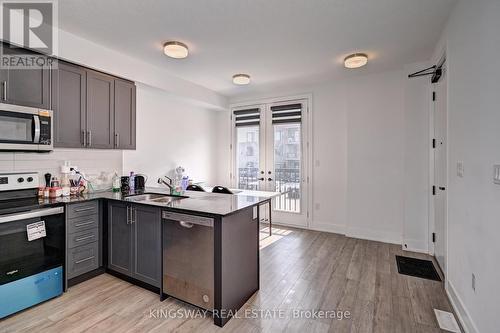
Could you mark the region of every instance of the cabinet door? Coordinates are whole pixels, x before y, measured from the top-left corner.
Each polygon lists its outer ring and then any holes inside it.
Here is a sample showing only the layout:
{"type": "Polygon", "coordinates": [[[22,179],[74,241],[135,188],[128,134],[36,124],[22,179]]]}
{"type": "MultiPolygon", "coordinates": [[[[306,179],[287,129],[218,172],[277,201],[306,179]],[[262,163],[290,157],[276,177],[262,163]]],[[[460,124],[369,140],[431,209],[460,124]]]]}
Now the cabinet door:
{"type": "MultiPolygon", "coordinates": [[[[49,65],[41,67],[35,66],[31,69],[22,68],[17,69],[6,66],[2,67],[1,82],[1,98],[3,103],[46,109],[51,109],[50,96],[51,85],[50,80],[51,71],[49,65]]],[[[46,58],[43,63],[48,64],[47,57],[21,48],[10,48],[7,44],[2,44],[3,51],[3,55],[22,56],[26,55],[46,58]]]]}
{"type": "Polygon", "coordinates": [[[136,88],[134,83],[124,80],[116,79],[114,85],[114,94],[115,102],[114,117],[115,147],[121,149],[135,149],[136,145],[136,88]]]}
{"type": "Polygon", "coordinates": [[[87,147],[92,148],[113,148],[114,144],[114,135],[113,131],[114,127],[114,78],[108,75],[94,71],[88,70],[87,73],[87,147]]]}
{"type": "Polygon", "coordinates": [[[133,277],[144,282],[159,288],[161,279],[161,232],[160,228],[161,216],[160,209],[138,205],[132,205],[133,210],[134,250],[134,267],[133,277]]]}
{"type": "Polygon", "coordinates": [[[132,256],[132,226],[129,221],[129,209],[126,204],[119,202],[109,202],[108,207],[108,268],[120,273],[130,276],[132,276],[132,267],[133,263],[132,256]]]}
{"type": "Polygon", "coordinates": [[[86,115],[86,71],[84,68],[61,61],[58,64],[58,69],[53,71],[52,79],[52,98],[54,114],[54,147],[74,148],[85,147],[86,143],[85,131],[86,125],[85,121],[86,115]]]}

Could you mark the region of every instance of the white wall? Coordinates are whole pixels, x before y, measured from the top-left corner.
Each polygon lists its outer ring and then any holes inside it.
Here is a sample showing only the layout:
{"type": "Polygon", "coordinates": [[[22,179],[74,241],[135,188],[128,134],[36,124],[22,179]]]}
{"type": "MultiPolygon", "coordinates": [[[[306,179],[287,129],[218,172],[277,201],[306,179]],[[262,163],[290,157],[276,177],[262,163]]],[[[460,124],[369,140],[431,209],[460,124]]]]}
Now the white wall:
{"type": "Polygon", "coordinates": [[[212,111],[187,103],[183,100],[167,94],[163,91],[141,84],[137,84],[137,150],[123,152],[123,167],[125,175],[132,171],[139,173],[143,173],[149,176],[148,185],[157,186],[156,181],[158,177],[170,172],[181,164],[186,170],[186,174],[196,181],[202,181],[212,185],[217,181],[218,173],[218,138],[219,121],[224,112],[212,111]]]}
{"type": "Polygon", "coordinates": [[[466,328],[471,332],[498,332],[500,324],[499,288],[500,272],[498,266],[500,250],[500,244],[498,240],[500,233],[500,185],[495,185],[492,180],[494,164],[500,164],[500,58],[496,55],[500,54],[500,2],[496,0],[479,0],[477,1],[460,1],[452,13],[440,44],[436,48],[436,60],[441,54],[442,50],[446,50],[448,74],[448,141],[449,145],[448,224],[448,240],[447,289],[464,321],[466,328]],[[457,161],[464,161],[464,178],[457,177],[456,172],[457,161]],[[473,272],[476,277],[476,291],[472,291],[471,282],[473,272]]]}
{"type": "Polygon", "coordinates": [[[337,81],[310,87],[297,87],[265,94],[232,98],[231,103],[312,92],[313,98],[313,199],[311,228],[321,230],[344,233],[351,236],[402,244],[405,229],[405,241],[411,249],[426,252],[428,239],[428,165],[429,145],[428,128],[429,106],[428,83],[422,80],[408,81],[407,74],[414,68],[420,68],[421,64],[416,64],[402,70],[373,74],[352,76],[337,81]]]}

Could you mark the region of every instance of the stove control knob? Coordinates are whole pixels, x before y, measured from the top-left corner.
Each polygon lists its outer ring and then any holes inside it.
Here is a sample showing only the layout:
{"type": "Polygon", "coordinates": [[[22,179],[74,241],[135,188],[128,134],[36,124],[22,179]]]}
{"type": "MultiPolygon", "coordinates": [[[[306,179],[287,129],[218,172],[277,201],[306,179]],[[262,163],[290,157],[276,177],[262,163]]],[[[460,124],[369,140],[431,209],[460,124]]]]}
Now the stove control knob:
{"type": "Polygon", "coordinates": [[[28,182],[32,182],[33,181],[33,177],[28,177],[27,180],[28,182]]]}
{"type": "Polygon", "coordinates": [[[24,178],[21,177],[16,180],[20,183],[23,183],[24,182],[24,178]]]}

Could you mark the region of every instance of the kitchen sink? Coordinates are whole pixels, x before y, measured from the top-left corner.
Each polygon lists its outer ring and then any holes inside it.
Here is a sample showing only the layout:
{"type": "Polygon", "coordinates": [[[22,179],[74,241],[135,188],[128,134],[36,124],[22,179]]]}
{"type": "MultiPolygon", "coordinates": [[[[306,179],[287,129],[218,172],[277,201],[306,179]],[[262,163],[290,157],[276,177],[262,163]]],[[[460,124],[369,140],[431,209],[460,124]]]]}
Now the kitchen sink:
{"type": "Polygon", "coordinates": [[[127,201],[144,202],[148,202],[146,201],[157,203],[168,203],[177,200],[183,199],[188,197],[185,196],[173,195],[154,193],[144,193],[146,194],[133,195],[126,198],[127,201]]]}

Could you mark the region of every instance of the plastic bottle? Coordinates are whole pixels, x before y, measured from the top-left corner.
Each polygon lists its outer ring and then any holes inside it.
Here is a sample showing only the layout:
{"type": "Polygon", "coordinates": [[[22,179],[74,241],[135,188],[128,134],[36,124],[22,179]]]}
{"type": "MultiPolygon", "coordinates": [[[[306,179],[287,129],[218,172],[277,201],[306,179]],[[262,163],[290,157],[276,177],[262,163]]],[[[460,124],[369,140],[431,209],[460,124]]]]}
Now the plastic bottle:
{"type": "Polygon", "coordinates": [[[182,191],[185,192],[189,184],[189,177],[187,176],[183,176],[182,178],[181,185],[182,191]]]}
{"type": "Polygon", "coordinates": [[[117,173],[116,171],[113,177],[112,184],[112,191],[115,192],[120,192],[121,188],[121,180],[117,173]]]}
{"type": "Polygon", "coordinates": [[[133,191],[135,188],[135,179],[134,172],[132,171],[130,172],[129,181],[129,185],[130,191],[133,191]]]}

